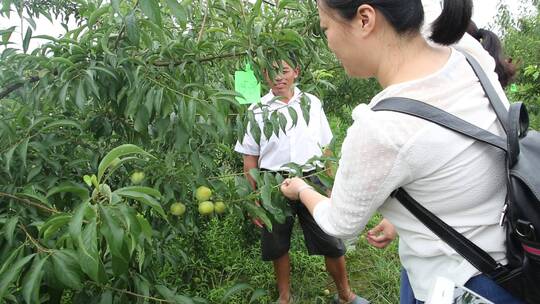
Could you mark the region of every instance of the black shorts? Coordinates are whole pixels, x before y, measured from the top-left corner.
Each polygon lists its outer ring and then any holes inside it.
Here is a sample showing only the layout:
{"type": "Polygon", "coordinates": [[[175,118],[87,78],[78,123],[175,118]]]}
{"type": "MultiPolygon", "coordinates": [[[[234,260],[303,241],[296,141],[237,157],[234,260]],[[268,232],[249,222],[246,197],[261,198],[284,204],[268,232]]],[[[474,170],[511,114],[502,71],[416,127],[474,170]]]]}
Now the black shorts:
{"type": "Polygon", "coordinates": [[[292,233],[295,219],[297,215],[303,232],[305,244],[310,255],[320,255],[333,258],[337,258],[343,256],[346,251],[344,243],[339,239],[327,234],[319,227],[307,208],[300,202],[291,200],[290,204],[293,217],[287,217],[285,223],[281,224],[277,223],[273,223],[273,228],[271,233],[266,228],[262,228],[261,241],[262,260],[269,261],[275,260],[282,256],[289,251],[292,233]]]}

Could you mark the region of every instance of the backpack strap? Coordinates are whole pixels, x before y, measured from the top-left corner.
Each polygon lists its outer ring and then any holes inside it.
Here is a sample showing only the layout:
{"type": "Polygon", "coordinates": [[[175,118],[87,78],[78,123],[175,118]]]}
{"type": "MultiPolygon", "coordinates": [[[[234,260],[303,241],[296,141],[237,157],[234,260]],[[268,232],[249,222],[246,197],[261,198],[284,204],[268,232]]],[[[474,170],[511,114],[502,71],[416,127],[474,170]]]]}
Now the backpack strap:
{"type": "Polygon", "coordinates": [[[397,188],[392,194],[400,203],[431,231],[452,248],[477,269],[496,281],[499,278],[507,275],[507,268],[498,263],[486,252],[443,221],[424,207],[413,198],[402,188],[397,188]]]}
{"type": "Polygon", "coordinates": [[[508,151],[509,167],[512,168],[517,161],[520,152],[519,139],[525,136],[527,132],[529,126],[529,122],[528,113],[526,107],[520,102],[511,104],[509,111],[509,127],[507,135],[508,139],[508,151]]]}
{"type": "Polygon", "coordinates": [[[411,115],[434,123],[445,128],[452,130],[466,136],[485,143],[505,151],[507,150],[507,144],[506,140],[494,134],[472,124],[438,108],[417,100],[400,97],[392,97],[381,101],[374,106],[371,110],[378,111],[391,111],[411,115]]]}
{"type": "Polygon", "coordinates": [[[465,52],[461,52],[466,58],[479,80],[483,88],[485,93],[489,100],[498,118],[498,119],[506,133],[508,132],[508,111],[487,75],[483,69],[475,58],[469,54],[465,52]]]}

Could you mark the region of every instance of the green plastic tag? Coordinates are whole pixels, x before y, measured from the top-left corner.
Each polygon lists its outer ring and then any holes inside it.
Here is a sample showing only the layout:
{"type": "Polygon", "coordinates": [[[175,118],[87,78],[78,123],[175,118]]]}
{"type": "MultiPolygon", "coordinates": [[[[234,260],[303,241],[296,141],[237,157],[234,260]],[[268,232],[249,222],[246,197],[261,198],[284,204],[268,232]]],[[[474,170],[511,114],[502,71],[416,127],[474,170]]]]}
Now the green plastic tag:
{"type": "Polygon", "coordinates": [[[516,84],[512,84],[510,90],[512,92],[517,92],[518,90],[517,86],[516,84]]]}
{"type": "Polygon", "coordinates": [[[248,104],[257,103],[260,101],[260,97],[261,85],[257,80],[249,64],[246,64],[246,71],[235,71],[235,91],[241,94],[244,98],[240,97],[236,97],[236,100],[241,104],[248,104]]]}

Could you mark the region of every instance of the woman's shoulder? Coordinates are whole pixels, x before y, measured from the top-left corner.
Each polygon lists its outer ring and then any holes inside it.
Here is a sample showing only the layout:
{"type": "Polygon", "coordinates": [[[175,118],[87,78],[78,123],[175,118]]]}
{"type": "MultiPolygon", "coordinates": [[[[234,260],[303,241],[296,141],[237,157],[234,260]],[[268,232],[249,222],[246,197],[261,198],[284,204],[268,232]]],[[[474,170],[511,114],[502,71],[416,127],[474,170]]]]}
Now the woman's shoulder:
{"type": "Polygon", "coordinates": [[[401,150],[415,135],[418,132],[426,125],[425,121],[411,116],[399,113],[387,111],[373,111],[370,104],[361,104],[354,109],[352,115],[353,123],[349,129],[347,136],[356,141],[360,140],[369,145],[375,145],[381,148],[395,150],[401,150]]]}

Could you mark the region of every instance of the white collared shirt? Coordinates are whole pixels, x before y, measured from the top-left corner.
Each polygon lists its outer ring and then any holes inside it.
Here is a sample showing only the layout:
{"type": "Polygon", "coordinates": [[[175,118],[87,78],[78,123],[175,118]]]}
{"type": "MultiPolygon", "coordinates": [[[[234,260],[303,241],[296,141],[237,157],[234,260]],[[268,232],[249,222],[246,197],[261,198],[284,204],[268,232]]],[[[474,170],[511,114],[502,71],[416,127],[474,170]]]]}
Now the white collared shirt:
{"type": "Polygon", "coordinates": [[[306,164],[308,160],[315,156],[321,156],[323,147],[327,146],[331,141],[332,137],[332,133],[320,100],[316,96],[302,92],[295,87],[293,96],[288,103],[277,100],[272,100],[276,97],[271,91],[261,98],[261,103],[267,106],[270,113],[277,110],[287,118],[286,134],[280,129],[278,138],[274,133],[269,140],[265,138],[263,130],[264,125],[262,111],[254,105],[250,106],[250,110],[254,110],[255,118],[258,123],[261,130],[260,146],[256,141],[249,130],[245,135],[242,143],[238,142],[235,147],[235,151],[247,155],[259,156],[259,168],[276,171],[281,170],[289,170],[284,165],[292,162],[301,165],[306,164]],[[306,95],[309,99],[311,103],[309,125],[305,123],[300,105],[302,95],[306,95]],[[289,113],[289,108],[293,108],[298,115],[297,124],[293,128],[293,120],[289,113]]]}

